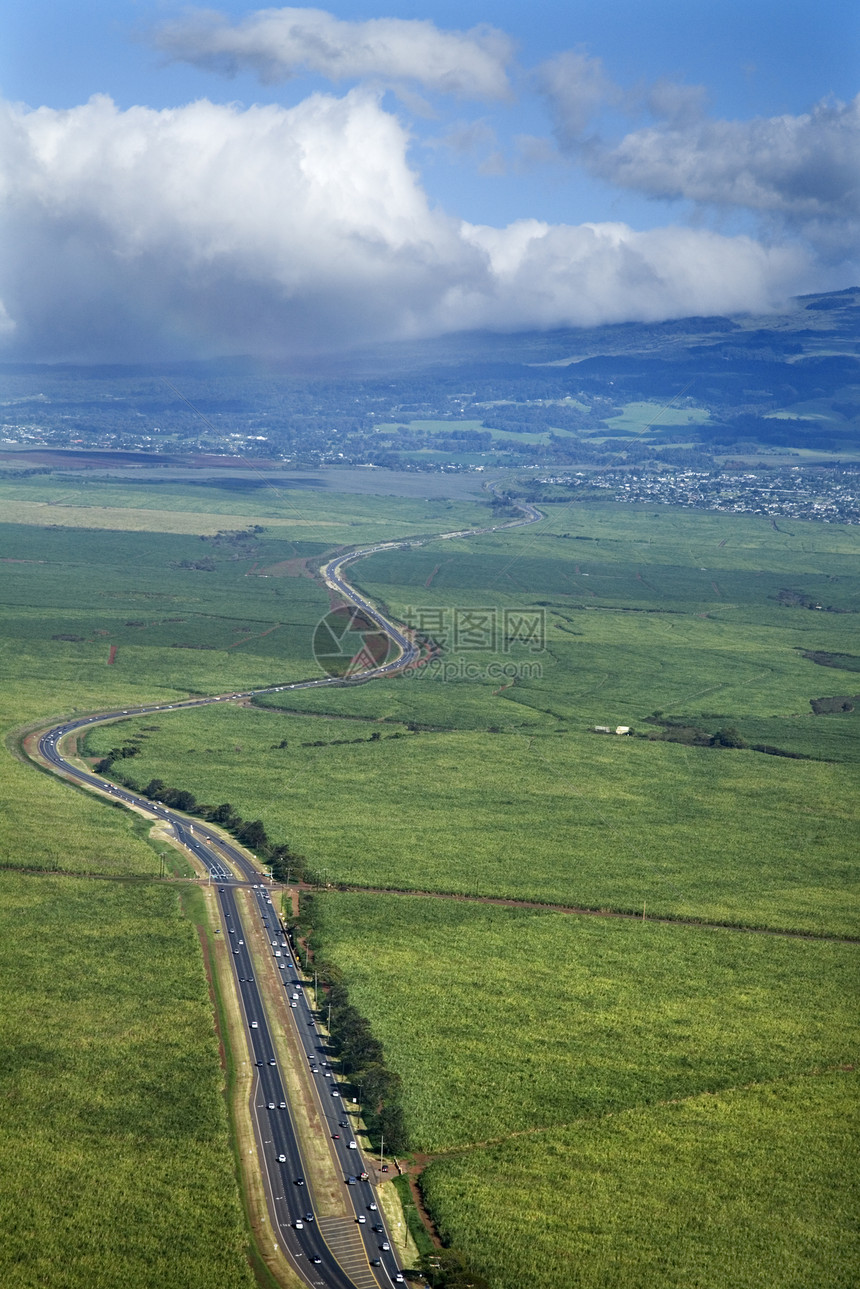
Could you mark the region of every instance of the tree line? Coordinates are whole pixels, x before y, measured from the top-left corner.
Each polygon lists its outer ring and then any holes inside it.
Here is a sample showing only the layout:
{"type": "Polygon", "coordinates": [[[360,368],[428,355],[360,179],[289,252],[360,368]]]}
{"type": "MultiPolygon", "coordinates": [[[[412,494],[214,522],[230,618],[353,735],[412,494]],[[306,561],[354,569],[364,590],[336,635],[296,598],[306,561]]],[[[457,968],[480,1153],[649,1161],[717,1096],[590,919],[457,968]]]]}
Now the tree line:
{"type": "Polygon", "coordinates": [[[402,1154],[410,1148],[402,1101],[401,1077],[387,1066],[382,1044],[372,1031],[370,1023],[350,1001],[348,988],[339,967],[322,956],[320,941],[314,925],[316,910],[313,895],[303,892],[300,897],[300,912],[294,931],[294,939],[303,939],[319,984],[323,987],[330,1010],[329,1029],[332,1043],[341,1059],[343,1070],[355,1089],[359,1090],[363,1117],[371,1139],[378,1145],[384,1136],[384,1146],[393,1154],[402,1154]]]}
{"type": "Polygon", "coordinates": [[[149,799],[221,826],[242,844],[255,852],[277,881],[316,881],[318,877],[309,870],[305,857],[295,852],[287,842],[276,842],[270,839],[262,820],[244,820],[229,802],[225,802],[215,806],[199,803],[193,793],[185,789],[168,786],[162,779],[154,778],[142,786],[125,773],[116,769],[116,762],[131,758],[141,750],[132,743],[111,749],[94,767],[97,773],[108,775],[115,781],[149,799]]]}

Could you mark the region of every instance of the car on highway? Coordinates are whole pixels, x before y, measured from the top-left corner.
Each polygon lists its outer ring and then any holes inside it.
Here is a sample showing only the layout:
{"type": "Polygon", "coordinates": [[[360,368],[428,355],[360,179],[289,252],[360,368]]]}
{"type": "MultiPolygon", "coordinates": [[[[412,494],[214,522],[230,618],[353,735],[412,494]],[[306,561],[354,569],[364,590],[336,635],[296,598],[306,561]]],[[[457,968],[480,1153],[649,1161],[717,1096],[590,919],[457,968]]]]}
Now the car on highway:
{"type": "Polygon", "coordinates": [[[331,1095],[335,1098],[339,1098],[340,1094],[338,1090],[336,1089],[332,1089],[331,1095]]]}
{"type": "Polygon", "coordinates": [[[390,1251],[390,1244],[386,1241],[382,1241],[378,1247],[383,1251],[390,1251]]]}
{"type": "Polygon", "coordinates": [[[304,1224],[302,1219],[295,1219],[294,1226],[296,1230],[300,1230],[304,1229],[304,1224]]]}
{"type": "Polygon", "coordinates": [[[375,1258],[370,1260],[370,1266],[382,1266],[381,1259],[375,1258]]]}
{"type": "Polygon", "coordinates": [[[269,1061],[269,1065],[272,1066],[276,1066],[277,1062],[275,1058],[270,1058],[269,1061]]]}
{"type": "Polygon", "coordinates": [[[274,1102],[269,1102],[267,1106],[268,1110],[274,1110],[276,1107],[274,1102]]]}
{"type": "Polygon", "coordinates": [[[282,1109],[286,1109],[287,1107],[286,1102],[282,1100],[282,1101],[279,1102],[279,1108],[282,1109]]]}
{"type": "Polygon", "coordinates": [[[372,1230],[377,1233],[384,1234],[384,1229],[383,1224],[377,1223],[373,1225],[372,1230]]]}
{"type": "Polygon", "coordinates": [[[254,1020],[250,1022],[250,1027],[253,1029],[259,1029],[258,1022],[254,1020]]]}
{"type": "Polygon", "coordinates": [[[304,1220],[309,1223],[315,1221],[313,1212],[306,1212],[304,1220]]]}
{"type": "Polygon", "coordinates": [[[348,1148],[352,1150],[357,1150],[357,1144],[354,1140],[350,1140],[348,1144],[348,1148]]]}
{"type": "Polygon", "coordinates": [[[346,1180],[348,1185],[357,1185],[357,1179],[355,1176],[349,1175],[346,1180]]]}
{"type": "Polygon", "coordinates": [[[377,1211],[378,1207],[376,1201],[371,1201],[368,1207],[372,1211],[377,1211]]]}
{"type": "Polygon", "coordinates": [[[304,1186],[305,1182],[303,1177],[297,1177],[295,1180],[295,1185],[300,1186],[304,1186]]]}
{"type": "Polygon", "coordinates": [[[278,1155],[278,1162],[283,1163],[287,1162],[286,1161],[286,1156],[282,1153],[278,1155]]]}
{"type": "Polygon", "coordinates": [[[366,1224],[366,1219],[365,1215],[361,1214],[356,1217],[356,1222],[360,1224],[366,1224]]]}
{"type": "Polygon", "coordinates": [[[404,1277],[402,1273],[398,1272],[394,1276],[395,1283],[405,1283],[404,1277]]]}

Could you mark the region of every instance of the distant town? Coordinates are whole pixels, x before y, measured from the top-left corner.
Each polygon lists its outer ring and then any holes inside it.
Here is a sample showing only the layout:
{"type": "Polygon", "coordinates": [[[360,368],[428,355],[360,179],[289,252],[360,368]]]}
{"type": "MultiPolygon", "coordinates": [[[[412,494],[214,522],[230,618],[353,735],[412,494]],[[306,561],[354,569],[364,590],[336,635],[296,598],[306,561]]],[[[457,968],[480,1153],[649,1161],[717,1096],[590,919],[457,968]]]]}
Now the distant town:
{"type": "Polygon", "coordinates": [[[536,483],[587,493],[593,489],[612,501],[634,503],[656,503],[701,510],[768,515],[774,517],[854,524],[860,523],[860,465],[832,467],[801,467],[710,470],[606,470],[598,472],[553,475],[537,478],[536,483]]]}

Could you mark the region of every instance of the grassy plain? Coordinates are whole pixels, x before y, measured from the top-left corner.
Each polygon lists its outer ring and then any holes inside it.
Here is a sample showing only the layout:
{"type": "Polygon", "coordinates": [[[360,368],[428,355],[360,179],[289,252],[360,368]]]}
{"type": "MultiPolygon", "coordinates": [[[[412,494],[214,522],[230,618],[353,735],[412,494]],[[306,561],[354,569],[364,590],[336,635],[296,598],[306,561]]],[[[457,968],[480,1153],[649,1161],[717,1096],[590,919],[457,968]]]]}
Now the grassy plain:
{"type": "MultiPolygon", "coordinates": [[[[790,760],[743,750],[702,748],[543,729],[493,733],[471,730],[413,732],[398,723],[280,715],[272,710],[224,708],[159,715],[157,732],[145,717],[122,724],[122,739],[140,732],[142,753],[122,765],[139,786],[156,777],[213,805],[227,799],[246,818],[262,818],[271,837],[288,842],[331,882],[509,897],[595,908],[642,909],[675,916],[856,934],[856,832],[858,820],[855,765],[790,760]]],[[[119,740],[115,729],[93,730],[86,746],[100,756],[119,740]]]]}
{"type": "MultiPolygon", "coordinates": [[[[301,851],[331,880],[624,908],[826,932],[856,933],[851,830],[856,828],[856,712],[813,716],[810,699],[856,692],[856,673],[813,664],[803,652],[856,655],[857,530],[792,521],[788,532],[763,519],[594,504],[553,508],[541,526],[371,558],[351,575],[405,618],[414,609],[435,613],[451,660],[479,663],[473,679],[425,668],[421,677],[269,699],[266,708],[167,713],[92,734],[93,752],[142,732],[141,753],[122,765],[140,784],[155,776],[213,803],[225,801],[301,851]],[[815,761],[594,735],[591,725],[620,723],[658,733],[645,719],[656,709],[815,757],[815,761]],[[458,653],[452,633],[456,610],[523,608],[547,610],[546,647],[458,653]],[[490,676],[491,661],[541,664],[538,673],[490,676]],[[812,612],[779,595],[785,589],[818,599],[834,612],[812,612]]],[[[431,1164],[426,1187],[441,1227],[491,1272],[495,1289],[557,1283],[734,1286],[818,1283],[808,1269],[846,1264],[841,1219],[842,1158],[824,1161],[842,1143],[834,1126],[841,1086],[804,1075],[857,1059],[848,978],[856,946],[367,894],[323,897],[322,951],[344,968],[355,1003],[370,1017],[403,1084],[416,1145],[467,1152],[431,1164]],[[805,1161],[795,1183],[774,1166],[775,1142],[781,1159],[805,1161]],[[708,1106],[719,1123],[697,1154],[708,1106]],[[773,1267],[760,1268],[767,1241],[774,1241],[773,1267]],[[813,1146],[804,1119],[824,1125],[813,1146]],[[671,1241],[662,1238],[671,1197],[671,1241]],[[755,1193],[775,1195],[770,1214],[755,1193]]],[[[221,544],[181,534],[0,527],[0,557],[9,589],[0,625],[6,686],[5,728],[38,716],[191,692],[216,692],[315,674],[309,640],[329,598],[307,578],[257,575],[323,552],[330,537],[310,528],[266,533],[221,544]]],[[[118,813],[9,761],[6,850],[16,865],[62,852],[65,867],[148,874],[158,858],[118,813]]],[[[298,498],[349,542],[467,524],[467,506],[328,498],[298,498]]],[[[169,492],[134,488],[123,501],[103,490],[98,504],[156,514],[169,492]]],[[[257,522],[259,493],[225,501],[222,531],[257,522]]],[[[188,490],[187,513],[214,513],[206,489],[188,490]]],[[[86,1046],[84,1015],[69,1009],[69,1038],[86,1046]]],[[[114,959],[111,973],[133,994],[137,976],[114,959]]],[[[110,921],[99,904],[90,907],[93,935],[110,921]]],[[[69,884],[71,879],[6,876],[2,880],[69,884]]],[[[19,925],[41,929],[33,911],[19,925]]]]}
{"type": "Polygon", "coordinates": [[[355,893],[315,897],[317,935],[328,958],[346,973],[353,1002],[371,1019],[391,1064],[404,1078],[404,1102],[416,1150],[432,1153],[505,1138],[519,1132],[549,1128],[617,1111],[845,1064],[856,1059],[860,1029],[855,992],[860,949],[854,945],[437,900],[431,898],[355,893]]]}
{"type": "Polygon", "coordinates": [[[170,482],[158,483],[37,475],[17,480],[0,480],[0,506],[7,522],[41,527],[46,526],[211,535],[226,529],[239,529],[254,525],[286,531],[285,536],[323,543],[326,547],[477,524],[486,516],[486,509],[477,499],[450,500],[441,496],[424,499],[351,494],[345,507],[343,496],[329,492],[326,487],[295,487],[266,481],[265,477],[250,471],[246,487],[232,479],[231,486],[191,486],[170,482]]]}
{"type": "Polygon", "coordinates": [[[856,1004],[857,946],[440,902],[425,898],[330,894],[316,898],[318,939],[350,980],[351,996],[383,1041],[389,1065],[403,1075],[406,1111],[415,1146],[423,1155],[422,1189],[444,1239],[467,1250],[496,1289],[553,1289],[562,1282],[589,1287],[723,1286],[850,1286],[860,1266],[851,1195],[857,1168],[856,1077],[833,1069],[853,1070],[860,1037],[856,1004]]]}
{"type": "Polygon", "coordinates": [[[562,1284],[585,1289],[656,1289],[850,1289],[857,1281],[860,1259],[852,1194],[857,1174],[857,1075],[832,1073],[777,1082],[613,1115],[526,1136],[431,1163],[423,1175],[424,1191],[448,1240],[471,1250],[496,1289],[555,1289],[562,1284]]]}
{"type": "Polygon", "coordinates": [[[0,1282],[12,1289],[144,1289],[252,1285],[241,1208],[236,1189],[209,998],[194,930],[180,912],[177,892],[148,883],[131,884],[55,876],[33,877],[0,873],[0,1027],[4,1057],[0,1071],[4,1112],[0,1129],[0,1282]]]}
{"type": "Polygon", "coordinates": [[[709,409],[698,407],[674,406],[674,400],[668,404],[657,401],[636,401],[625,404],[622,411],[618,416],[607,418],[606,424],[612,433],[629,432],[636,435],[646,433],[653,428],[658,431],[662,428],[668,426],[701,425],[711,419],[709,409]]]}
{"type": "MultiPolygon", "coordinates": [[[[102,878],[154,878],[161,864],[142,822],[6,754],[0,794],[0,938],[5,1118],[0,1133],[0,1209],[4,1232],[0,1282],[16,1288],[148,1286],[249,1285],[245,1230],[229,1146],[211,1007],[195,932],[180,911],[177,894],[148,881],[116,882],[102,878]],[[88,880],[58,873],[97,875],[88,880]]],[[[338,543],[394,531],[470,521],[475,506],[357,498],[348,512],[340,500],[304,498],[304,540],[284,539],[276,529],[235,539],[200,540],[206,526],[222,533],[248,527],[258,510],[216,490],[158,489],[82,486],[78,495],[38,476],[13,485],[3,480],[3,498],[45,511],[38,524],[0,524],[0,724],[12,752],[20,726],[78,712],[315,674],[310,648],[313,626],[329,607],[328,594],[304,576],[257,576],[274,564],[298,574],[300,561],[338,543]],[[133,514],[134,524],[102,530],[133,514]]]]}

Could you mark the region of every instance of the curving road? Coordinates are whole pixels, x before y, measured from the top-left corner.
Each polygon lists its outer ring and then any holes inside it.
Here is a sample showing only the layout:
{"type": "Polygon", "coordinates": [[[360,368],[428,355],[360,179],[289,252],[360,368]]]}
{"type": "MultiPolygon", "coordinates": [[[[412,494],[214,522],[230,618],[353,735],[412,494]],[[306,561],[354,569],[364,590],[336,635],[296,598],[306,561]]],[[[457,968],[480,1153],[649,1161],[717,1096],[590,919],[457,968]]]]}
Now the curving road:
{"type": "Polygon", "coordinates": [[[344,686],[392,674],[417,661],[419,646],[347,582],[342,570],[358,559],[381,551],[419,546],[430,540],[462,538],[533,524],[543,516],[529,503],[519,503],[523,518],[494,526],[375,544],[335,556],[320,570],[324,581],[388,635],[399,651],[393,659],[347,679],[329,677],[220,695],[115,710],[69,719],[43,733],[37,743],[44,762],[61,776],[97,790],[171,828],[176,839],[217,883],[224,931],[231,948],[236,983],[256,1067],[252,1106],[271,1219],[286,1254],[309,1285],[326,1289],[384,1289],[402,1279],[371,1181],[361,1179],[368,1170],[356,1142],[335,1072],[329,1067],[326,1042],[320,1031],[284,929],[261,880],[262,874],[241,850],[205,824],[115,784],[67,759],[60,750],[61,740],[94,724],[164,711],[190,708],[271,693],[331,685],[344,686]],[[235,895],[236,888],[250,885],[255,897],[255,914],[283,978],[297,1035],[309,1064],[321,1114],[341,1168],[353,1218],[318,1218],[276,1052],[235,895]]]}

